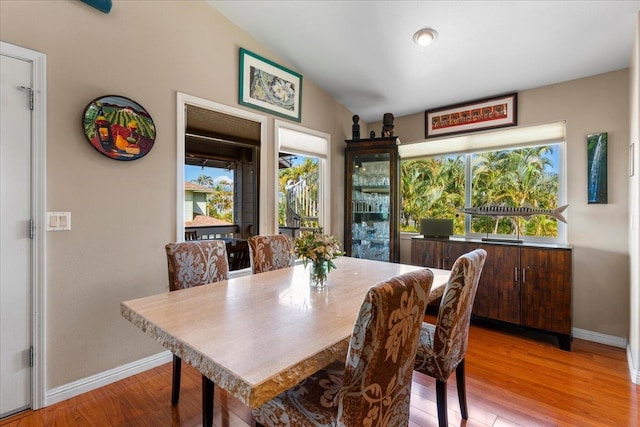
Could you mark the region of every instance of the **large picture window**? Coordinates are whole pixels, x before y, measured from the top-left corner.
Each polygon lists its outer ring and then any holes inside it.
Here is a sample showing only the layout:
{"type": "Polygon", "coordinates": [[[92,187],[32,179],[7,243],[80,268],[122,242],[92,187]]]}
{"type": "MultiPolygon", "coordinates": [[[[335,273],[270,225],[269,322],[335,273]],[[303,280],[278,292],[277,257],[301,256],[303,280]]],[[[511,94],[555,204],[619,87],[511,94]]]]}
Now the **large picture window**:
{"type": "Polygon", "coordinates": [[[504,137],[504,130],[496,138],[499,143],[491,144],[491,139],[484,134],[483,141],[477,142],[464,137],[464,142],[458,145],[454,138],[448,141],[451,148],[461,148],[465,152],[428,153],[435,150],[426,143],[407,148],[401,162],[401,232],[419,232],[421,218],[454,219],[454,235],[472,237],[476,236],[504,238],[517,237],[529,240],[566,241],[566,232],[561,222],[551,215],[517,216],[490,216],[465,214],[460,211],[465,207],[500,206],[513,208],[524,207],[551,210],[558,208],[564,196],[563,166],[564,152],[564,125],[561,132],[552,137],[542,129],[539,138],[535,138],[536,128],[530,128],[526,138],[522,138],[523,133],[513,133],[512,147],[504,137]],[[428,154],[420,157],[421,149],[428,154]]]}

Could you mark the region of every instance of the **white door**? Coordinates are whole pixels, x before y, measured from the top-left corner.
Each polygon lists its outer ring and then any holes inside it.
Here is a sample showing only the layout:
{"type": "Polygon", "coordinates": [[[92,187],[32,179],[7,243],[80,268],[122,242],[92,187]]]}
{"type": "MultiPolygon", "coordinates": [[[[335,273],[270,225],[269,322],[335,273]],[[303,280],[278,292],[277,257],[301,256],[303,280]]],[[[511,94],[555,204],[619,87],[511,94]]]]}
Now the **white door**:
{"type": "Polygon", "coordinates": [[[32,309],[31,302],[32,241],[30,237],[31,205],[31,151],[32,147],[31,128],[30,89],[32,85],[32,62],[0,54],[0,245],[0,418],[31,407],[31,380],[30,351],[32,343],[31,330],[32,309]]]}

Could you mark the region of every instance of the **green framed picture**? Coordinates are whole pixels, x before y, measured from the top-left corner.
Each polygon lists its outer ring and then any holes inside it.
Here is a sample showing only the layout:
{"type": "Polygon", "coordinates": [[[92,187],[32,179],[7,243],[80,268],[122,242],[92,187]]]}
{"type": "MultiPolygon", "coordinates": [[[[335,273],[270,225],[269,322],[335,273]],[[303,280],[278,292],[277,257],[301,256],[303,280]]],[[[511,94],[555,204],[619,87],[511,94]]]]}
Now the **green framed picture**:
{"type": "Polygon", "coordinates": [[[302,76],[297,73],[245,49],[240,48],[239,75],[239,103],[243,105],[299,122],[301,122],[302,76]]]}

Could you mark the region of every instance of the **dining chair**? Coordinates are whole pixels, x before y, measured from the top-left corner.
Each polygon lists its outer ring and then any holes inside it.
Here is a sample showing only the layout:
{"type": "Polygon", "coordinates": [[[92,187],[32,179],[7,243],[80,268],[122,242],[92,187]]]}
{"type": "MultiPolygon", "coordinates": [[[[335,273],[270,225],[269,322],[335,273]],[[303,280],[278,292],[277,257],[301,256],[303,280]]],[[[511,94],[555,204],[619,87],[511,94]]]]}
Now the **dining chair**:
{"type": "Polygon", "coordinates": [[[437,319],[435,325],[425,322],[422,325],[417,353],[414,366],[414,370],[427,375],[436,379],[436,395],[439,426],[444,427],[448,426],[446,383],[450,376],[455,370],[458,396],[462,418],[466,420],[468,416],[465,383],[465,358],[468,342],[468,336],[471,313],[479,280],[487,255],[486,251],[482,249],[477,249],[459,257],[454,263],[438,309],[437,319]]]}
{"type": "Polygon", "coordinates": [[[232,271],[248,268],[250,265],[249,248],[247,240],[241,240],[235,239],[235,240],[226,242],[226,247],[229,264],[229,270],[232,271]]]}
{"type": "Polygon", "coordinates": [[[413,367],[421,327],[428,297],[433,280],[433,273],[427,269],[402,274],[373,286],[367,292],[354,325],[345,362],[337,361],[307,378],[291,389],[279,395],[253,411],[256,426],[281,427],[316,426],[408,426],[413,367]]]}
{"type": "MultiPolygon", "coordinates": [[[[173,291],[202,285],[228,279],[229,269],[225,242],[220,240],[208,240],[204,241],[193,241],[167,244],[165,247],[168,265],[169,290],[173,291]]],[[[171,401],[174,406],[179,400],[181,373],[181,358],[174,354],[173,361],[172,392],[171,401]]]]}
{"type": "Polygon", "coordinates": [[[253,236],[248,239],[251,269],[253,274],[275,270],[292,266],[295,260],[292,241],[290,237],[282,234],[276,234],[272,235],[259,235],[253,236]]]}

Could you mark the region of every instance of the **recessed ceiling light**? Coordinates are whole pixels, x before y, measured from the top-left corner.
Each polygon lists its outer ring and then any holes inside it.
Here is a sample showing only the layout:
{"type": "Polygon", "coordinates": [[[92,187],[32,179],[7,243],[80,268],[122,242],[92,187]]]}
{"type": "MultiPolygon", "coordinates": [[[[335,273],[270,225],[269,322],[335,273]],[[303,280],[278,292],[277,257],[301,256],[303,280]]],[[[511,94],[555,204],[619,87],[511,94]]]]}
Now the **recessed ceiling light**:
{"type": "Polygon", "coordinates": [[[430,44],[436,40],[438,33],[434,30],[430,28],[424,28],[419,30],[414,34],[413,39],[415,43],[421,46],[426,46],[430,44]]]}

